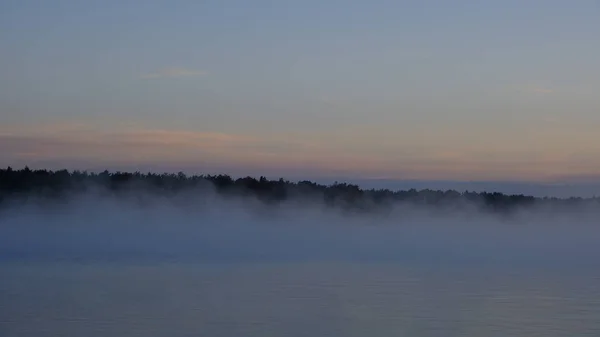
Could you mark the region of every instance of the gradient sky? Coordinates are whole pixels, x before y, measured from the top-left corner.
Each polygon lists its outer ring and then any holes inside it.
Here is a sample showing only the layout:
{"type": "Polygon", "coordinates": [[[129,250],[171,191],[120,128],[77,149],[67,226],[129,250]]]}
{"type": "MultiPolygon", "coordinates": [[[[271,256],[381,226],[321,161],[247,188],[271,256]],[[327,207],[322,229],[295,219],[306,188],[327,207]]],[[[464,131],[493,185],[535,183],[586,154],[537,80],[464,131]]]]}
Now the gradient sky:
{"type": "Polygon", "coordinates": [[[600,2],[595,0],[409,1],[262,1],[153,1],[0,0],[0,165],[89,169],[129,169],[293,176],[351,176],[359,178],[481,180],[512,180],[583,179],[600,175],[600,2]]]}

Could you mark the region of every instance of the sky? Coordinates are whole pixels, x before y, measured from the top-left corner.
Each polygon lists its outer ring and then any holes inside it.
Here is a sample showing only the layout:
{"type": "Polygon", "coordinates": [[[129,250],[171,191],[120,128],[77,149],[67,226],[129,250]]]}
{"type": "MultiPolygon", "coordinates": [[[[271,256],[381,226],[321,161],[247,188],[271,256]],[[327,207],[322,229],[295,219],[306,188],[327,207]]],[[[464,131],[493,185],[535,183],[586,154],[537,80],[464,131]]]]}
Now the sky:
{"type": "Polygon", "coordinates": [[[356,0],[250,1],[232,0],[156,1],[2,0],[0,10],[0,166],[81,169],[141,170],[313,177],[353,177],[359,179],[490,181],[585,181],[600,178],[600,34],[600,2],[595,0],[411,1],[356,0]]]}

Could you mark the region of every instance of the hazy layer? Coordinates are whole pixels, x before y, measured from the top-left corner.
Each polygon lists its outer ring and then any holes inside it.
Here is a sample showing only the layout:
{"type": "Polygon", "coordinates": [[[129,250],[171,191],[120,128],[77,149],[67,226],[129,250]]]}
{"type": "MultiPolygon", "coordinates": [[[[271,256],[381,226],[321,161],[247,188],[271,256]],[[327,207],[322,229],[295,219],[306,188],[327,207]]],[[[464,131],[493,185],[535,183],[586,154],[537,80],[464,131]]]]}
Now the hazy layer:
{"type": "Polygon", "coordinates": [[[60,205],[31,204],[7,209],[0,216],[0,255],[5,259],[44,259],[138,261],[164,259],[195,262],[251,261],[391,261],[437,265],[455,262],[479,264],[502,264],[544,267],[560,261],[570,265],[594,265],[600,231],[595,227],[596,213],[546,216],[545,212],[533,210],[508,219],[503,219],[475,211],[465,214],[437,216],[424,209],[398,207],[388,214],[360,215],[345,214],[316,205],[286,203],[279,205],[265,205],[248,199],[226,200],[210,193],[204,193],[163,199],[150,197],[115,197],[84,195],[60,205]]]}

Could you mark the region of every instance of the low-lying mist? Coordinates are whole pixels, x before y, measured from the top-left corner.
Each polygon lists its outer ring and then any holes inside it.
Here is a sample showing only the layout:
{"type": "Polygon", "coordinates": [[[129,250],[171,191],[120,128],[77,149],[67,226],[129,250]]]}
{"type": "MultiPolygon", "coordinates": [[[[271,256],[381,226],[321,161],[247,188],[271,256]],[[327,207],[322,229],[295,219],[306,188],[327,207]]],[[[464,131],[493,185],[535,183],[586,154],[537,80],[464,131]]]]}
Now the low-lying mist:
{"type": "Polygon", "coordinates": [[[426,207],[399,205],[383,213],[360,213],[344,212],[314,203],[285,202],[277,204],[269,204],[250,198],[225,198],[207,189],[197,191],[162,197],[136,190],[125,194],[83,193],[51,203],[32,200],[4,208],[0,216],[0,258],[11,261],[40,260],[150,262],[169,261],[211,263],[321,261],[350,261],[383,262],[437,266],[458,263],[462,265],[494,265],[544,267],[559,263],[571,266],[593,266],[600,250],[597,246],[600,232],[596,226],[598,214],[591,211],[587,214],[550,214],[541,209],[530,208],[507,219],[476,210],[458,213],[433,213],[426,207]]]}

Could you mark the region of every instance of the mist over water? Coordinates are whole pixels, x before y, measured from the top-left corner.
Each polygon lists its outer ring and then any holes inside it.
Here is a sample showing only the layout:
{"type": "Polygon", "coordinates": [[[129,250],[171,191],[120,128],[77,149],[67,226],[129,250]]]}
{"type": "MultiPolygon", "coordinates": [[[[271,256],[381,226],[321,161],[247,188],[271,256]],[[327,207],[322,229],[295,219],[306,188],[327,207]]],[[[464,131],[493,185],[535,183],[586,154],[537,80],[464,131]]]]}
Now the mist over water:
{"type": "Polygon", "coordinates": [[[225,199],[209,192],[172,198],[82,195],[51,207],[34,201],[9,208],[0,213],[0,261],[3,276],[0,282],[0,336],[227,336],[236,335],[259,336],[367,336],[409,335],[420,336],[546,336],[593,335],[600,330],[600,295],[597,287],[600,232],[596,212],[548,216],[543,210],[534,210],[506,219],[481,212],[439,216],[423,208],[398,207],[385,214],[356,214],[339,212],[314,203],[267,205],[247,199],[225,199]]]}
{"type": "Polygon", "coordinates": [[[506,219],[474,210],[470,213],[440,216],[421,208],[399,207],[386,214],[346,214],[315,205],[286,203],[279,205],[266,205],[251,199],[228,200],[212,195],[193,198],[140,200],[135,198],[82,195],[65,203],[48,207],[38,204],[25,205],[4,211],[0,217],[0,249],[3,259],[51,259],[133,261],[165,259],[194,262],[279,261],[296,260],[319,261],[398,261],[404,263],[509,263],[513,265],[529,264],[533,267],[568,261],[570,265],[593,264],[600,249],[595,246],[600,236],[594,212],[588,216],[577,215],[551,216],[535,210],[506,219]]]}

